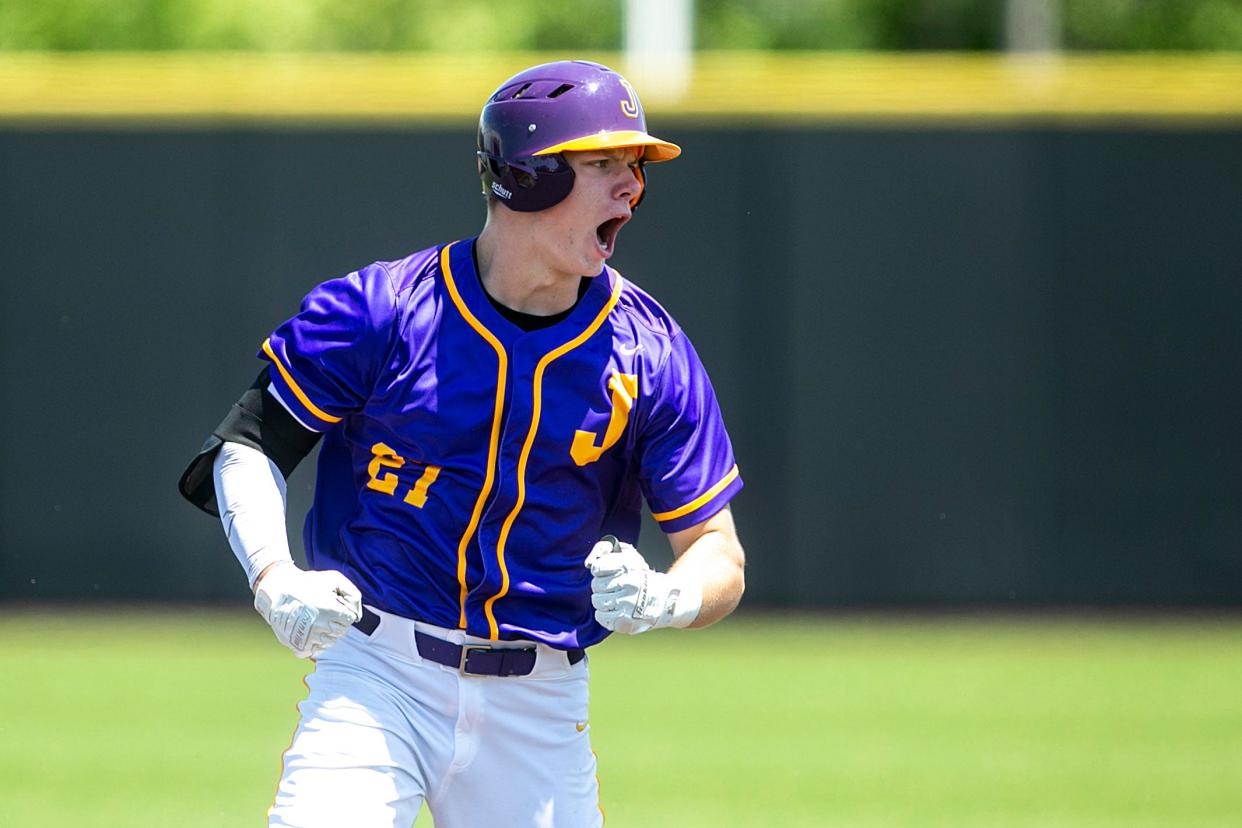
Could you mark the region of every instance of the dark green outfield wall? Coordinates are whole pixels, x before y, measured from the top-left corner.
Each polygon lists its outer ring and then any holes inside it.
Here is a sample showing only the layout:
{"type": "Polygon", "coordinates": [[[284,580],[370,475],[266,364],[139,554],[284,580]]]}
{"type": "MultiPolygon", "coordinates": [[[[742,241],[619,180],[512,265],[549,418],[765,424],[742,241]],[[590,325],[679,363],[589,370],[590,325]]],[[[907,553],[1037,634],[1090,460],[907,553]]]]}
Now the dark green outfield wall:
{"type": "MultiPolygon", "coordinates": [[[[734,506],[750,558],[748,602],[758,605],[1242,605],[1242,220],[1242,128],[711,128],[670,126],[665,131],[688,150],[681,160],[651,171],[651,196],[622,236],[616,266],[663,299],[692,335],[716,381],[748,486],[734,506]]],[[[11,600],[243,598],[246,589],[217,524],[179,500],[174,483],[190,454],[259,367],[252,352],[313,283],[370,262],[476,232],[482,217],[473,179],[469,130],[0,129],[0,424],[0,597],[11,600]]],[[[294,510],[305,509],[312,473],[303,466],[291,485],[294,510]]]]}

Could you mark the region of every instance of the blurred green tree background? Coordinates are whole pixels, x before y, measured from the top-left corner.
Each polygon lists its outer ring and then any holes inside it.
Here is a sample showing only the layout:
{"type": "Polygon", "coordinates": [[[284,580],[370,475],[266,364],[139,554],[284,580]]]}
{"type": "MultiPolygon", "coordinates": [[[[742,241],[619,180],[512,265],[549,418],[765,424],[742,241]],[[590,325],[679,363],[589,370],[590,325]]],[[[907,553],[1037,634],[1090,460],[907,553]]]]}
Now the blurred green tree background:
{"type": "MultiPolygon", "coordinates": [[[[0,5],[0,50],[90,51],[115,50],[402,51],[613,50],[622,47],[622,0],[335,0],[95,0],[5,0],[0,5]]],[[[696,47],[705,50],[757,49],[790,50],[989,50],[1003,48],[1004,0],[696,0],[695,9],[696,47]]],[[[1238,0],[1059,0],[1060,45],[1067,50],[1186,51],[1242,50],[1242,2],[1238,0]]]]}

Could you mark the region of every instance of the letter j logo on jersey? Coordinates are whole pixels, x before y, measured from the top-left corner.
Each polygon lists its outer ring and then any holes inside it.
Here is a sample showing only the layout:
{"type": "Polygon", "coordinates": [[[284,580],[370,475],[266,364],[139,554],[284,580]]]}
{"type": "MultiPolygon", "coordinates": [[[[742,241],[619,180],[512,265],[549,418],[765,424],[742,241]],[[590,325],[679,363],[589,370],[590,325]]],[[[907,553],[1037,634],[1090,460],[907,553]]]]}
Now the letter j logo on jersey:
{"type": "Polygon", "coordinates": [[[596,461],[618,441],[628,421],[630,411],[638,394],[638,379],[636,375],[613,373],[608,384],[611,394],[612,410],[601,444],[595,445],[597,434],[579,429],[575,433],[570,453],[576,465],[583,466],[596,461]]]}

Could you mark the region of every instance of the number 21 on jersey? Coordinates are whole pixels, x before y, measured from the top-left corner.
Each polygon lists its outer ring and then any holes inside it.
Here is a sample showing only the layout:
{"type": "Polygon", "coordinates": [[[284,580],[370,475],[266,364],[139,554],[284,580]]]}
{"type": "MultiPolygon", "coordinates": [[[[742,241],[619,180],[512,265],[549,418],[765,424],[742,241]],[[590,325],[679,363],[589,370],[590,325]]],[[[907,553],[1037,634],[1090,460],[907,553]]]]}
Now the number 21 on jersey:
{"type": "MultiPolygon", "coordinates": [[[[368,466],[369,478],[366,488],[388,495],[395,495],[400,481],[398,475],[384,469],[401,469],[406,463],[406,459],[397,454],[394,449],[381,441],[372,446],[373,457],[368,466]]],[[[426,465],[422,474],[403,498],[405,503],[420,509],[426,504],[428,490],[438,477],[441,470],[440,466],[426,465]]]]}

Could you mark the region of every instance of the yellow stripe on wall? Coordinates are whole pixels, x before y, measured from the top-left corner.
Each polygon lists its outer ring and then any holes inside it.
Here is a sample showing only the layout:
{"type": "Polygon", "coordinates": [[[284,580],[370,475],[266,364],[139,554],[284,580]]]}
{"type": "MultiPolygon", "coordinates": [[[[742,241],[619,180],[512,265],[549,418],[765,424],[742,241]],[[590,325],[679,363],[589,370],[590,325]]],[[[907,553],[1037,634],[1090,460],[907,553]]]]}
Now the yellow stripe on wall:
{"type": "MultiPolygon", "coordinates": [[[[652,88],[644,95],[649,111],[661,118],[680,117],[709,120],[727,116],[797,120],[937,120],[1242,118],[1242,54],[1075,54],[1052,58],[950,53],[792,53],[706,52],[698,54],[689,91],[676,100],[660,101],[652,88]]],[[[228,122],[317,121],[417,123],[448,120],[471,125],[486,97],[504,78],[533,63],[565,57],[561,54],[348,54],[182,53],[0,53],[0,120],[228,122]]],[[[628,71],[620,54],[583,54],[621,69],[628,71]]]]}
{"type": "Polygon", "coordinates": [[[1120,116],[1242,116],[1242,56],[1201,56],[1111,55],[1013,58],[978,54],[830,54],[769,56],[755,53],[728,57],[718,54],[703,57],[693,96],[680,107],[682,113],[706,115],[729,107],[739,113],[835,118],[978,118],[1120,116]]]}

